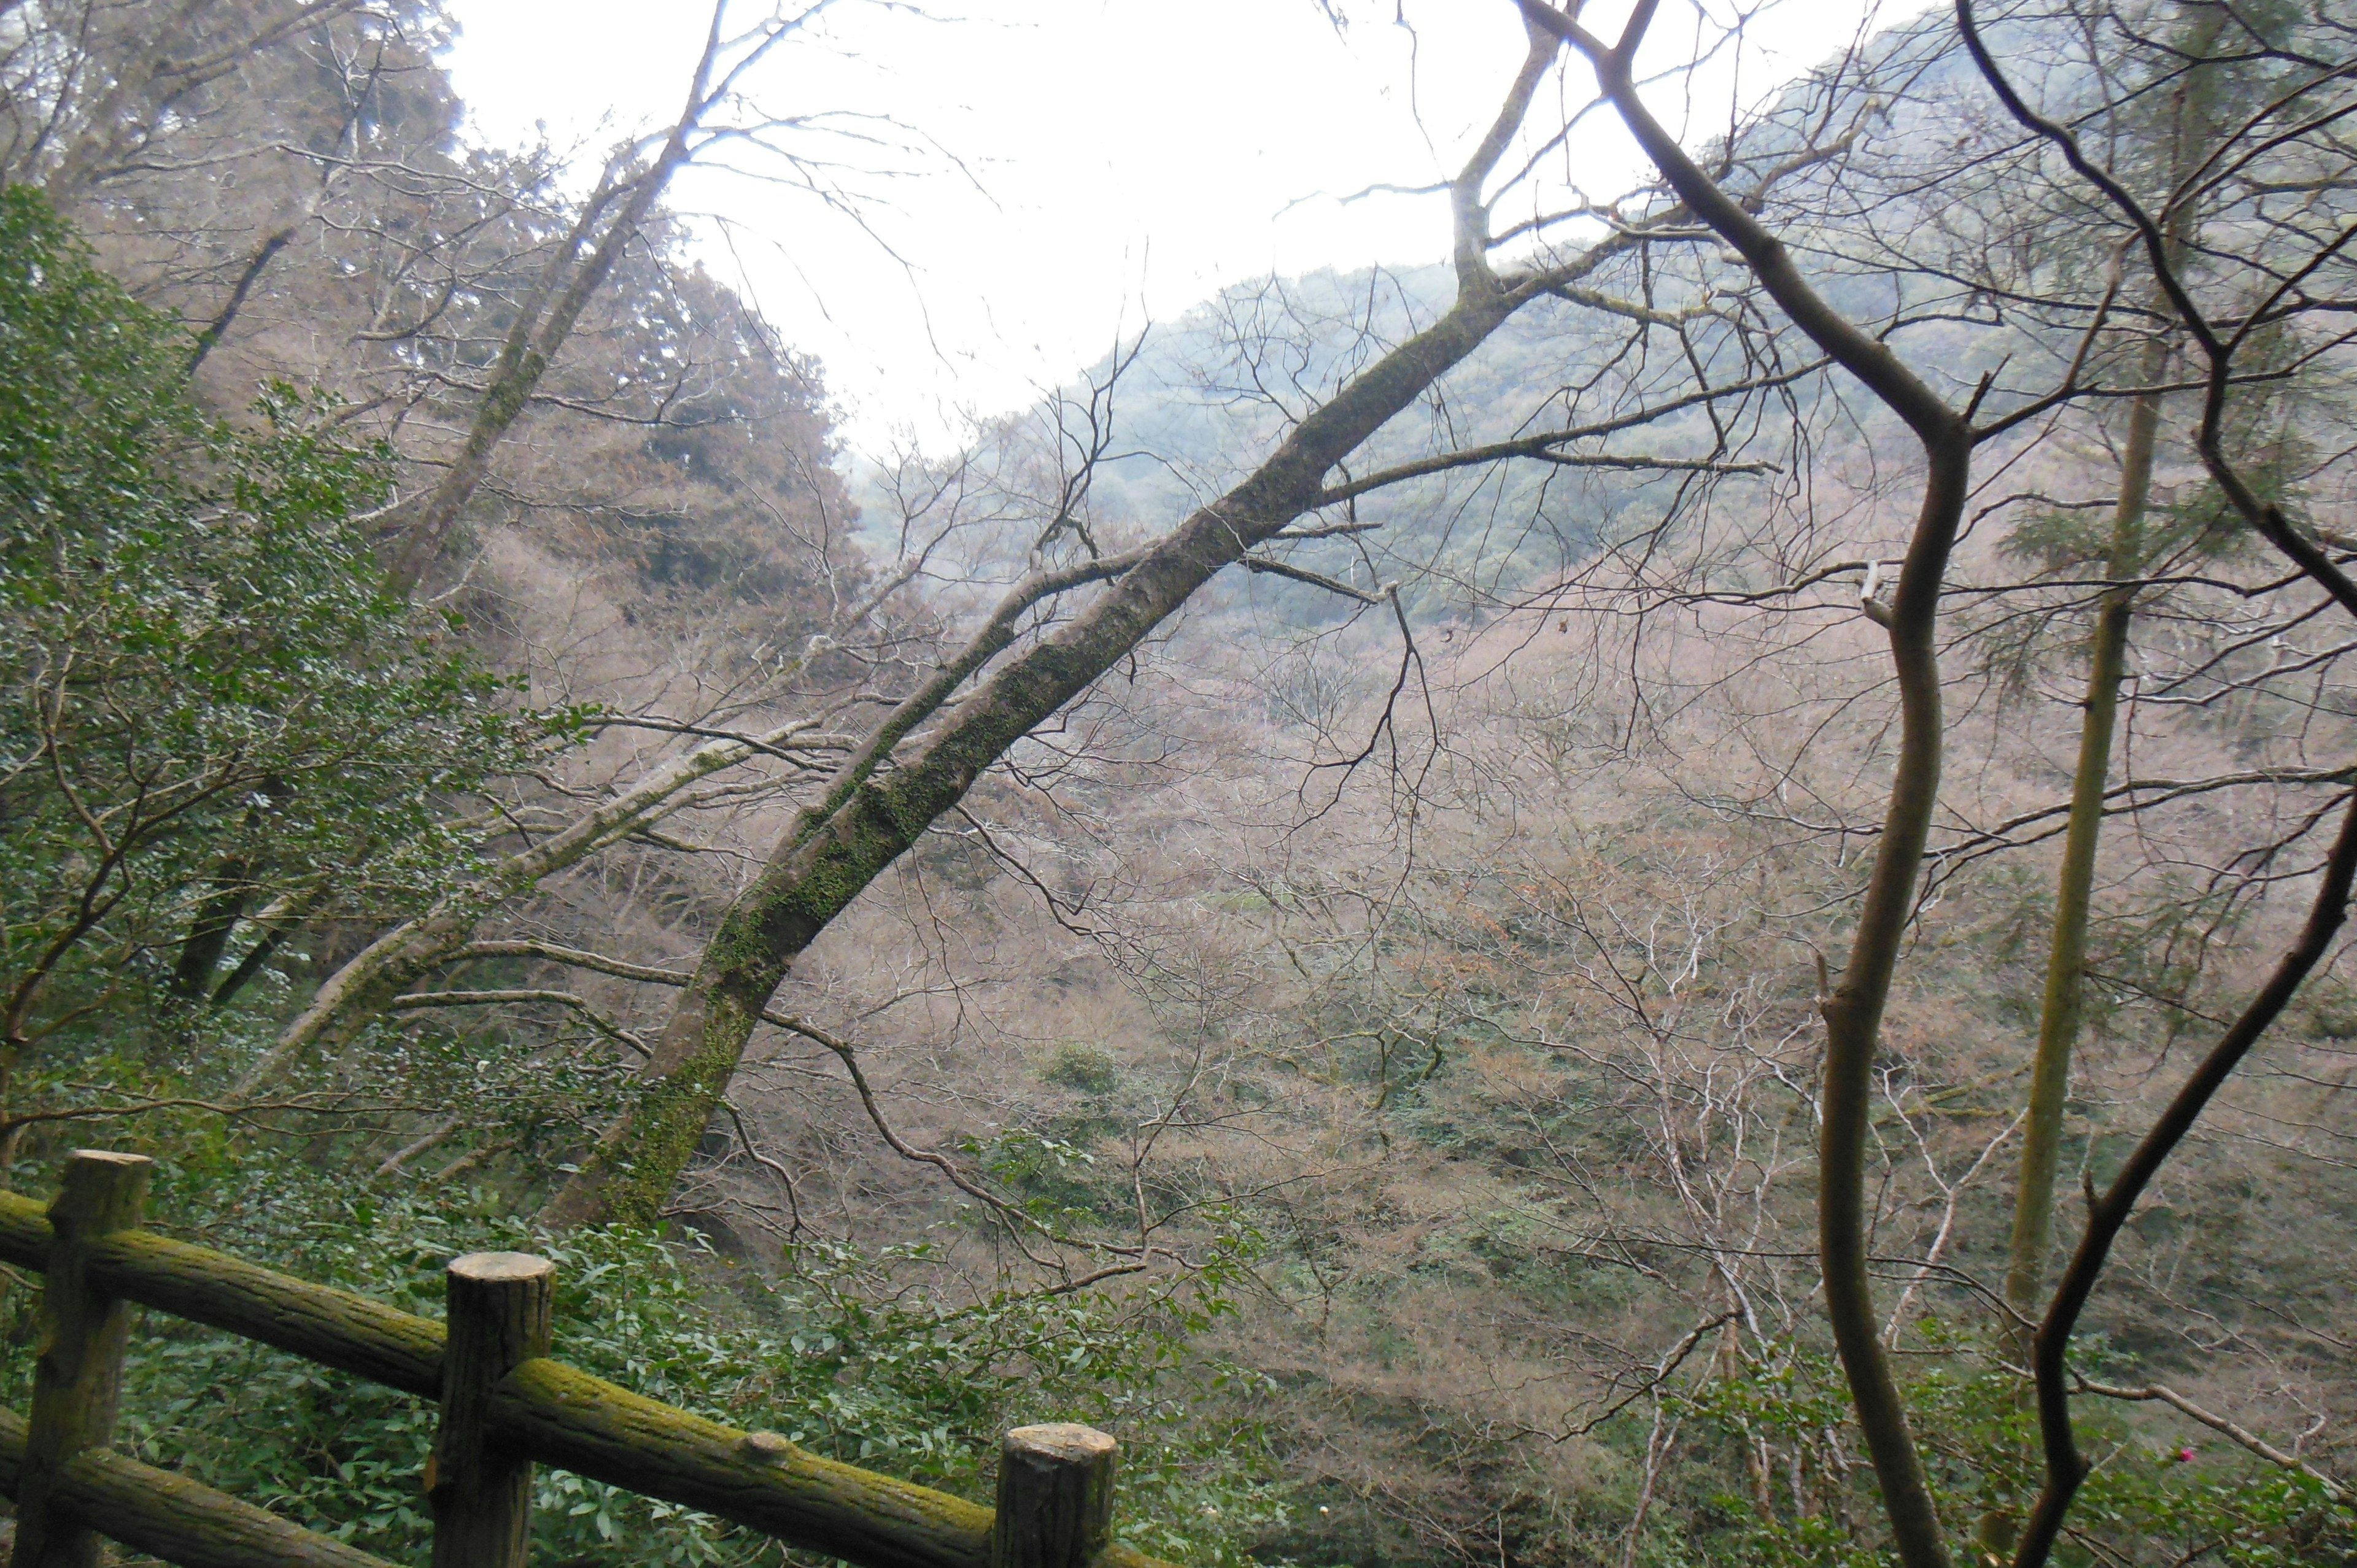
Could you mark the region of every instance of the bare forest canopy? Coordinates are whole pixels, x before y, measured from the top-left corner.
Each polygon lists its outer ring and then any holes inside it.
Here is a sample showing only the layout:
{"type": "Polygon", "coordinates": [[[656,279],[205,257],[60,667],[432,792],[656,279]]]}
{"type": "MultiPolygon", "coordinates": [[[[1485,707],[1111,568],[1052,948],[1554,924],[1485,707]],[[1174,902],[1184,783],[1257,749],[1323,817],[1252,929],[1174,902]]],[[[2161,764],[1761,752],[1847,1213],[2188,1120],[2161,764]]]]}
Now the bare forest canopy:
{"type": "MultiPolygon", "coordinates": [[[[2357,314],[2357,14],[2341,0],[1959,0],[1864,42],[1712,134],[1680,138],[1684,88],[1741,38],[1731,8],[1513,0],[1527,45],[1429,199],[1453,219],[1446,261],[1260,280],[1121,340],[1066,388],[941,450],[845,451],[820,366],[703,268],[668,192],[688,167],[856,215],[908,148],[896,127],[796,113],[791,64],[852,1],[722,0],[675,120],[591,169],[462,137],[440,0],[0,0],[0,1163],[30,1193],[76,1145],[142,1151],[188,1239],[424,1311],[455,1253],[529,1249],[560,1263],[560,1356],[656,1399],[979,1500],[1006,1427],[1082,1420],[1121,1438],[1120,1539],[1173,1563],[1242,1567],[2352,1563],[2356,1558],[2356,983],[2341,929],[2357,861],[2357,545],[2347,335],[2357,314]],[[1608,123],[1652,160],[1639,189],[1580,187],[1608,123]]],[[[430,1409],[190,1326],[153,1324],[133,1350],[119,1445],[392,1562],[423,1560],[430,1409]]],[[[538,1478],[535,1555],[572,1564],[773,1563],[780,1548],[726,1522],[554,1471],[538,1478]]],[[[21,1407],[40,1335],[34,1294],[7,1281],[2,1365],[21,1407]]]]}

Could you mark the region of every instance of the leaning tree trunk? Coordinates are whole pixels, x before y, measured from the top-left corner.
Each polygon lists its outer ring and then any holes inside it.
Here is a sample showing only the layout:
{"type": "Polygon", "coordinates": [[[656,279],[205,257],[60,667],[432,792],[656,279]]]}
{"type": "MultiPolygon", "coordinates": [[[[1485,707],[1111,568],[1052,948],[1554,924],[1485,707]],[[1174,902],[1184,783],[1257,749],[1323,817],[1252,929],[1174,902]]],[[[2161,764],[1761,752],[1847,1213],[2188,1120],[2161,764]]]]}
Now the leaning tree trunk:
{"type": "Polygon", "coordinates": [[[1623,242],[1608,240],[1571,264],[1502,279],[1491,269],[1482,187],[1512,139],[1561,44],[1549,31],[1530,25],[1528,54],[1494,124],[1453,185],[1458,300],[1439,319],[1380,359],[1305,417],[1274,454],[1243,483],[1164,536],[1066,626],[1001,666],[900,757],[893,750],[983,659],[962,657],[907,703],[852,758],[825,796],[780,840],[757,879],[728,908],[642,1072],[637,1095],[543,1212],[548,1223],[651,1222],[694,1154],[771,995],[798,955],[1003,754],[1129,655],[1213,575],[1319,504],[1325,476],[1475,350],[1521,306],[1584,274],[1623,242]]]}
{"type": "Polygon", "coordinates": [[[1243,485],[1192,515],[1065,628],[1003,667],[889,772],[838,789],[780,841],[757,880],[728,908],[642,1075],[640,1092],[543,1215],[551,1224],[652,1220],[694,1152],[770,996],[797,955],[1011,746],[1123,660],[1212,576],[1316,505],[1326,473],[1473,350],[1529,295],[1491,286],[1468,289],[1448,314],[1372,367],[1314,414],[1243,485]]]}
{"type": "Polygon", "coordinates": [[[391,511],[382,521],[392,581],[404,594],[414,590],[440,556],[452,528],[487,476],[494,452],[528,405],[544,374],[587,306],[643,228],[675,172],[690,159],[692,136],[709,104],[708,93],[721,43],[726,0],[715,0],[705,47],[695,69],[684,109],[649,166],[633,176],[614,171],[587,200],[516,316],[471,415],[466,437],[436,484],[391,511]],[[600,215],[619,204],[593,246],[590,238],[600,215]]]}

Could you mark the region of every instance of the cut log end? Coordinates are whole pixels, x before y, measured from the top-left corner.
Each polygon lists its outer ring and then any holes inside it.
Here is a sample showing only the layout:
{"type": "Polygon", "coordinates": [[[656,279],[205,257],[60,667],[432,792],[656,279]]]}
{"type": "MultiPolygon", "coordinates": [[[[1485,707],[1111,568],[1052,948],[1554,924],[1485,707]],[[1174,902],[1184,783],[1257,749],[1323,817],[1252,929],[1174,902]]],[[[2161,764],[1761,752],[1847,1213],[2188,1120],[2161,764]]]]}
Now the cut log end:
{"type": "Polygon", "coordinates": [[[533,1254],[501,1251],[466,1254],[451,1261],[447,1267],[449,1273],[466,1281],[483,1283],[508,1283],[553,1277],[556,1267],[550,1260],[533,1254]]]}
{"type": "Polygon", "coordinates": [[[80,1149],[71,1152],[68,1159],[76,1162],[85,1162],[120,1167],[145,1167],[153,1165],[153,1160],[148,1156],[113,1151],[80,1149]]]}
{"type": "Polygon", "coordinates": [[[1118,1455],[1118,1443],[1111,1435],[1086,1425],[1073,1423],[1053,1423],[1014,1428],[1004,1434],[1005,1452],[1035,1455],[1058,1462],[1071,1464],[1107,1463],[1118,1455]]]}

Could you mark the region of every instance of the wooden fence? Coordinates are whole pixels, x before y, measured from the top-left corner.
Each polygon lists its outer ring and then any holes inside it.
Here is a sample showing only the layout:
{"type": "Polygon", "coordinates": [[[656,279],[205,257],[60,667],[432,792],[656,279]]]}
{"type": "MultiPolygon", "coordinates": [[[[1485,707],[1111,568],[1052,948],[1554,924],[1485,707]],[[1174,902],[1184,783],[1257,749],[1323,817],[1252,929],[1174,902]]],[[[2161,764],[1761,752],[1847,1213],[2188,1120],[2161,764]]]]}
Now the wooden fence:
{"type": "Polygon", "coordinates": [[[774,1433],[745,1433],[635,1394],[551,1358],[554,1265],[524,1253],[472,1253],[447,1265],[446,1324],[138,1229],[151,1163],[140,1156],[84,1150],[72,1155],[50,1205],[0,1192],[0,1261],[44,1273],[40,1342],[29,1419],[0,1410],[0,1488],[17,1502],[14,1568],[96,1568],[102,1535],[184,1568],[389,1568],[374,1557],[188,1479],[110,1450],[133,1303],[440,1402],[440,1425],[421,1481],[434,1516],[433,1568],[521,1568],[529,1542],[532,1465],[536,1461],[717,1516],[802,1548],[871,1568],[1167,1568],[1110,1541],[1114,1441],[1100,1432],[1070,1423],[1020,1428],[1005,1435],[995,1512],[941,1492],[813,1455],[774,1433]]]}

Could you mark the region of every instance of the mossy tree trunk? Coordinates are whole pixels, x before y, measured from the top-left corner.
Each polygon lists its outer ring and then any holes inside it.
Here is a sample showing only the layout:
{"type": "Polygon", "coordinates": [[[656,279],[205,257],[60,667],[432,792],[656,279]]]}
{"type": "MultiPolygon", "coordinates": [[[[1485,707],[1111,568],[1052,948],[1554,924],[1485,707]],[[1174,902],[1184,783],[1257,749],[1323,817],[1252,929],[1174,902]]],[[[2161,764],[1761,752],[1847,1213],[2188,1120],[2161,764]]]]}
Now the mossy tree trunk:
{"type": "MultiPolygon", "coordinates": [[[[2135,598],[2135,589],[2125,585],[2106,590],[2093,631],[2088,681],[2053,922],[2012,1222],[2005,1299],[2024,1320],[2033,1320],[2040,1305],[2044,1270],[2052,1244],[2055,1187],[2072,1061],[2083,1018],[2085,962],[2094,871],[2135,598]]],[[[2149,393],[2133,403],[2106,575],[2122,584],[2141,571],[2143,519],[2147,503],[2160,399],[2149,393]]],[[[2167,356],[2156,350],[2145,379],[2154,381],[2167,356]]]]}
{"type": "Polygon", "coordinates": [[[652,1220],[696,1148],[769,1000],[796,957],[1002,755],[1128,655],[1213,575],[1314,507],[1331,468],[1473,350],[1535,290],[1493,283],[1466,289],[1449,313],[1368,370],[1315,413],[1245,483],[1191,516],[1063,628],[1000,667],[962,705],[882,771],[888,744],[860,762],[877,771],[842,782],[780,840],[756,880],[727,908],[642,1073],[637,1101],[613,1124],[544,1216],[554,1224],[652,1220]]]}
{"type": "MultiPolygon", "coordinates": [[[[2052,1242],[2055,1186],[2072,1061],[2083,1019],[2087,940],[2095,863],[2136,593],[2129,582],[2146,570],[2146,528],[2162,403],[2161,393],[2146,391],[2132,404],[2106,556],[2106,576],[2115,584],[2102,598],[2092,639],[2089,675],[2051,936],[2010,1239],[2006,1300],[2026,1320],[2037,1316],[2052,1242]]],[[[2170,104],[2170,190],[2181,189],[2207,145],[2211,70],[2187,71],[2170,104]]],[[[2163,214],[2172,265],[2182,262],[2198,235],[2199,215],[2192,200],[2179,200],[2163,214]]],[[[2187,58],[2202,59],[2214,49],[2223,26],[2223,12],[2205,11],[2188,23],[2180,45],[2187,58]]],[[[2158,387],[2169,371],[2175,349],[2167,337],[2154,338],[2139,369],[2142,386],[2158,387]]],[[[2169,300],[2156,288],[2154,317],[2166,320],[2169,300]]]]}
{"type": "Polygon", "coordinates": [[[1554,35],[1533,26],[1523,64],[1486,137],[1452,184],[1458,295],[1448,312],[1368,367],[1308,415],[1251,477],[1151,546],[1068,624],[992,671],[961,704],[894,755],[912,732],[1013,639],[1014,621],[996,616],[980,637],[898,710],[846,764],[825,795],[780,838],[758,877],[726,910],[641,1074],[637,1099],[608,1130],[543,1215],[553,1225],[653,1220],[700,1143],[769,1000],[797,956],[1001,756],[1130,654],[1215,575],[1321,503],[1327,475],[1471,354],[1522,306],[1582,277],[1628,242],[1607,241],[1569,263],[1502,277],[1491,270],[1484,189],[1561,47],[1554,35]]]}
{"type": "MultiPolygon", "coordinates": [[[[2105,575],[2116,585],[2103,596],[2091,638],[2088,679],[2049,952],[2010,1230],[2005,1294],[2024,1365],[2032,1359],[2034,1330],[2043,1310],[2046,1269],[2052,1251],[2064,1114],[2084,1008],[2087,948],[2096,862],[2136,592],[2129,583],[2146,569],[2146,532],[2163,397],[2147,391],[2132,402],[2105,561],[2105,575]]],[[[2205,136],[2204,71],[2190,71],[2177,91],[2172,113],[2171,188],[2180,188],[2205,136]]],[[[2011,1512],[1991,1509],[1975,1523],[1975,1543],[1985,1558],[2005,1560],[2017,1549],[2018,1520],[2011,1512]]],[[[2170,252],[2180,261],[2196,237],[2199,213],[2184,200],[2166,213],[2170,252]]],[[[2222,27],[2222,14],[2202,14],[2187,27],[2183,46],[2190,57],[2210,54],[2222,27]]],[[[2139,370],[2141,385],[2160,385],[2174,358],[2167,338],[2155,338],[2139,370]]],[[[2169,298],[2156,289],[2155,316],[2166,320],[2169,298]]]]}

